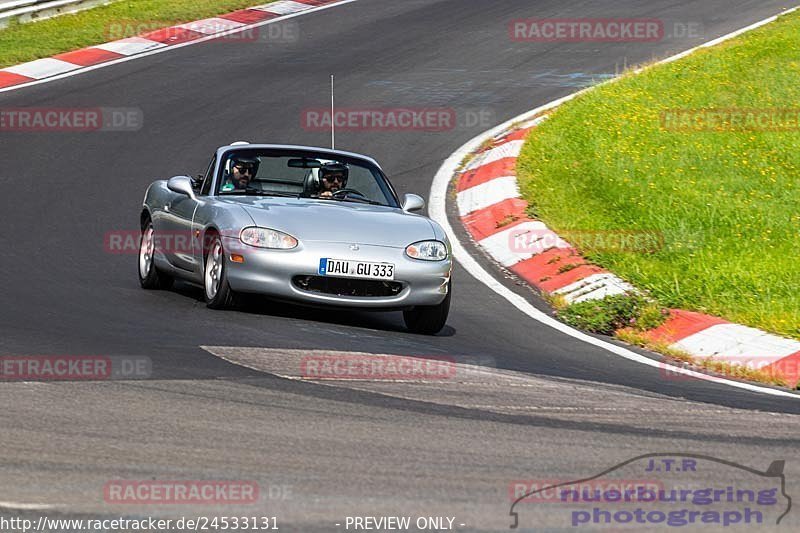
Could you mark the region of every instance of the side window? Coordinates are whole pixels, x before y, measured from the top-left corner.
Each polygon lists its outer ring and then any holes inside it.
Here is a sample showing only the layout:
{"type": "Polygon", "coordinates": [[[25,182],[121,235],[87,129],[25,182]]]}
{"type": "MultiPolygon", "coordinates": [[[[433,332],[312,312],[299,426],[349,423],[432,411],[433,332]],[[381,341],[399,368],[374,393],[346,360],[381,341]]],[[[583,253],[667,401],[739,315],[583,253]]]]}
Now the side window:
{"type": "Polygon", "coordinates": [[[216,155],[212,160],[205,174],[202,185],[200,193],[201,195],[206,196],[210,194],[210,192],[213,180],[213,174],[216,162],[216,155]]]}
{"type": "Polygon", "coordinates": [[[385,196],[381,190],[375,177],[369,169],[361,166],[351,165],[347,187],[355,189],[364,194],[367,198],[375,201],[386,202],[385,196]]]}

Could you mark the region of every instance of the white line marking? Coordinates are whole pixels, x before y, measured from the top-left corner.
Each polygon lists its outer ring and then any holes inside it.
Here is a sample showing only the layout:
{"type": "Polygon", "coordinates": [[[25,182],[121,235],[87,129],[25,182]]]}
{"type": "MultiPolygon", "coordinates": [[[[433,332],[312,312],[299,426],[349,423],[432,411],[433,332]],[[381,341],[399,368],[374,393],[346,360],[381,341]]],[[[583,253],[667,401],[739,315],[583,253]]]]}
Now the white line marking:
{"type": "MultiPolygon", "coordinates": [[[[529,111],[479,135],[454,152],[442,165],[435,176],[431,187],[429,207],[430,216],[442,226],[450,239],[455,257],[466,271],[529,317],[562,333],[632,361],[673,373],[690,376],[702,380],[721,384],[740,389],[774,396],[800,399],[799,395],[790,392],[712,376],[660,362],[641,355],[625,348],[591,336],[564,324],[537,309],[524,298],[505,287],[479,264],[464,247],[455,234],[446,214],[446,202],[449,185],[463,159],[477,150],[488,139],[496,137],[518,123],[532,120],[539,115],[560,105],[592,89],[591,87],[558,99],[529,111]]],[[[769,18],[710,42],[715,44],[719,43],[778,19],[777,15],[769,18]]],[[[683,58],[693,51],[711,45],[707,43],[677,55],[683,58]]],[[[799,6],[780,13],[786,14],[800,9],[799,6]]],[[[673,62],[677,56],[673,56],[661,62],[673,62]]],[[[612,83],[615,79],[603,83],[612,83]]]]}
{"type": "MultiPolygon", "coordinates": [[[[77,68],[73,71],[46,78],[4,88],[0,88],[0,93],[12,91],[69,77],[133,60],[200,43],[238,33],[250,29],[274,23],[343,5],[351,3],[358,0],[344,0],[335,3],[314,7],[295,13],[243,26],[238,28],[186,42],[167,46],[162,46],[156,49],[87,67],[77,68]]],[[[102,48],[109,43],[92,46],[102,48]]]]}
{"type": "Polygon", "coordinates": [[[615,275],[609,272],[593,274],[572,283],[552,292],[561,295],[566,299],[568,303],[576,303],[585,301],[602,299],[608,296],[623,294],[627,292],[635,292],[635,288],[631,285],[615,275]]]}
{"type": "Polygon", "coordinates": [[[241,27],[245,25],[244,23],[234,21],[215,17],[182,24],[174,27],[187,29],[193,31],[207,35],[213,35],[225,31],[241,27]]]}
{"type": "Polygon", "coordinates": [[[81,66],[54,58],[45,58],[4,68],[3,70],[9,72],[38,80],[71,71],[79,68],[81,66]]]}
{"type": "Polygon", "coordinates": [[[460,215],[464,216],[470,213],[490,206],[508,199],[520,197],[520,193],[515,176],[503,176],[488,181],[462,191],[457,194],[457,201],[460,215]]]}
{"type": "Polygon", "coordinates": [[[96,48],[128,56],[132,56],[146,52],[168,47],[166,44],[140,37],[131,37],[93,46],[92,48],[96,48]]]}
{"type": "Polygon", "coordinates": [[[524,248],[518,251],[512,246],[514,236],[523,234],[529,232],[539,235],[544,235],[548,230],[547,226],[542,222],[538,221],[529,221],[508,228],[483,239],[478,242],[479,246],[483,248],[489,255],[504,267],[509,267],[524,260],[529,259],[540,252],[524,248]]]}
{"type": "Polygon", "coordinates": [[[307,10],[311,7],[309,4],[305,4],[289,0],[282,0],[276,2],[255,7],[250,9],[256,9],[282,15],[294,13],[307,10]]]}
{"type": "Polygon", "coordinates": [[[522,140],[517,140],[504,143],[478,155],[467,167],[467,170],[472,170],[505,158],[515,158],[520,154],[524,141],[522,140]]]}

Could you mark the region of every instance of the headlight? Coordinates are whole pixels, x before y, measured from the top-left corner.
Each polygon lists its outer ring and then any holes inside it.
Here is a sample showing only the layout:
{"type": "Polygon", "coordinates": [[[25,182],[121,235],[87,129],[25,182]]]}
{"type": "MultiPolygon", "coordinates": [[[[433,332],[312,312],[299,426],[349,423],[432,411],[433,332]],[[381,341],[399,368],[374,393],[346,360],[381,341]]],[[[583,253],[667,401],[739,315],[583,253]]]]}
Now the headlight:
{"type": "Polygon", "coordinates": [[[429,261],[440,261],[446,259],[448,255],[447,246],[439,241],[432,240],[428,241],[422,241],[411,244],[406,249],[406,254],[411,258],[429,261]]]}
{"type": "Polygon", "coordinates": [[[273,229],[256,227],[247,227],[242,230],[240,236],[240,240],[244,243],[248,245],[261,248],[278,249],[290,249],[295,248],[298,244],[297,239],[285,233],[273,229]]]}

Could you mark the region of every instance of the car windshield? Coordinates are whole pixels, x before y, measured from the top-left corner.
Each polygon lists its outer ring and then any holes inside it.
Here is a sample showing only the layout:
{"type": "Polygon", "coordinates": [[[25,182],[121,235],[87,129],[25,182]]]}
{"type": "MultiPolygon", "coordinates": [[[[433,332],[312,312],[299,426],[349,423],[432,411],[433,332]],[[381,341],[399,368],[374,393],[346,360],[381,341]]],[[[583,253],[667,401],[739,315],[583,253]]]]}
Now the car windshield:
{"type": "Polygon", "coordinates": [[[222,196],[239,195],[281,196],[361,203],[398,207],[396,196],[388,181],[376,166],[364,160],[341,155],[316,152],[250,148],[230,151],[223,156],[217,188],[217,194],[222,196]]]}

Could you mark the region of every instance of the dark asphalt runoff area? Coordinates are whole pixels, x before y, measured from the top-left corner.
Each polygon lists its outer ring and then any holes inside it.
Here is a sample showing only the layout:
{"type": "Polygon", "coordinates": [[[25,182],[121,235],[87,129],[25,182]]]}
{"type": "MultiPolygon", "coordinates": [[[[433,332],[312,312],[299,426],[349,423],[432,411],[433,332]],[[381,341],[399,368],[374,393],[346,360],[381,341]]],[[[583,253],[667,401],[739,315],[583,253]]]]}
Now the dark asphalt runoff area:
{"type": "MultiPolygon", "coordinates": [[[[294,36],[267,43],[229,40],[202,43],[0,95],[0,108],[131,108],[141,112],[143,127],[136,132],[0,132],[0,182],[2,188],[0,355],[102,355],[118,358],[149,358],[150,379],[82,382],[0,382],[0,516],[278,516],[281,531],[344,531],[347,516],[455,516],[454,530],[507,531],[509,524],[509,487],[515,480],[582,479],[641,454],[664,452],[705,454],[765,470],[773,460],[785,460],[786,492],[800,494],[798,459],[800,402],[704,381],[678,379],[579,341],[530,319],[457,266],[449,325],[436,337],[407,334],[400,314],[318,310],[265,301],[252,302],[242,311],[207,310],[200,290],[181,284],[171,291],[143,291],[138,285],[135,253],[111,253],[105,244],[109,232],[136,232],[144,190],[152,180],[204,172],[216,147],[236,140],[329,146],[330,134],[303,126],[303,111],[329,106],[329,74],[337,77],[337,105],[342,108],[445,108],[454,110],[460,123],[449,131],[338,131],[336,147],[368,154],[379,161],[400,193],[414,192],[427,197],[434,174],[448,156],[475,135],[528,110],[615,74],[625,67],[672,55],[780,12],[793,2],[769,0],[619,0],[596,2],[569,0],[361,0],[292,19],[294,36]],[[286,373],[309,350],[478,358],[488,368],[448,382],[308,382],[286,373]],[[255,480],[262,489],[258,504],[230,506],[120,505],[104,501],[103,486],[112,480],[255,480]],[[656,42],[514,42],[508,34],[511,20],[529,18],[642,18],[663,20],[667,36],[656,42]]],[[[520,527],[532,530],[541,526],[530,503],[520,512],[520,527]]],[[[548,308],[532,291],[504,281],[542,310],[548,308]]],[[[800,522],[791,512],[780,527],[792,529],[800,522]]]]}

